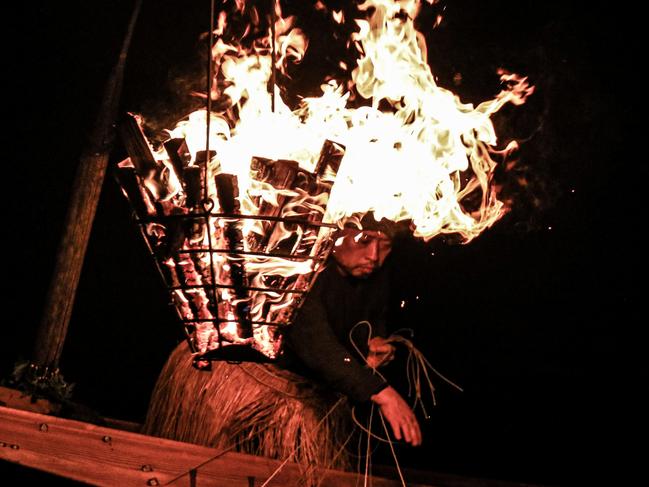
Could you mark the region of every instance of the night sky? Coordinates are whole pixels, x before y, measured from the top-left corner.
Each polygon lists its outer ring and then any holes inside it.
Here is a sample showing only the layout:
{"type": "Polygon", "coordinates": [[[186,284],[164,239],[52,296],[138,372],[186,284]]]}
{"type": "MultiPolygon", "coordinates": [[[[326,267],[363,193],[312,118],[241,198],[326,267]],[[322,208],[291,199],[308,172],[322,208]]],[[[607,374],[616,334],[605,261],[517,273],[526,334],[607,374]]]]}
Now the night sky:
{"type": "MultiPolygon", "coordinates": [[[[413,327],[416,343],[435,367],[464,388],[462,394],[438,382],[437,405],[423,424],[425,443],[420,449],[398,448],[402,466],[513,481],[576,485],[616,472],[627,440],[638,435],[636,389],[647,384],[635,378],[641,369],[640,279],[646,266],[642,183],[648,180],[643,135],[633,115],[643,104],[644,79],[637,73],[640,46],[633,13],[617,5],[584,7],[585,2],[562,2],[450,0],[425,10],[419,24],[427,39],[429,61],[440,85],[456,92],[464,102],[480,102],[499,92],[497,69],[501,67],[529,76],[537,91],[525,106],[505,108],[494,120],[502,141],[521,139],[520,164],[514,172],[497,174],[513,201],[511,213],[469,245],[459,245],[453,238],[403,242],[394,250],[395,286],[392,309],[394,328],[413,327]],[[430,26],[444,5],[444,20],[435,31],[430,26]]],[[[40,319],[77,163],[96,116],[105,82],[114,63],[130,13],[131,1],[34,2],[5,17],[5,122],[16,126],[5,130],[5,205],[10,221],[4,225],[6,283],[0,376],[7,377],[15,360],[29,357],[40,319]]],[[[108,169],[60,366],[66,379],[76,384],[75,400],[106,416],[142,422],[157,373],[182,334],[152,261],[130,217],[130,209],[108,169]]],[[[145,1],[127,64],[121,111],[143,112],[159,128],[192,108],[188,90],[202,87],[199,37],[209,26],[209,1],[145,1]]],[[[313,43],[303,64],[294,74],[293,87],[313,88],[328,68],[333,49],[321,19],[301,6],[301,24],[313,43]]],[[[118,140],[110,160],[113,165],[126,156],[118,140]]]]}

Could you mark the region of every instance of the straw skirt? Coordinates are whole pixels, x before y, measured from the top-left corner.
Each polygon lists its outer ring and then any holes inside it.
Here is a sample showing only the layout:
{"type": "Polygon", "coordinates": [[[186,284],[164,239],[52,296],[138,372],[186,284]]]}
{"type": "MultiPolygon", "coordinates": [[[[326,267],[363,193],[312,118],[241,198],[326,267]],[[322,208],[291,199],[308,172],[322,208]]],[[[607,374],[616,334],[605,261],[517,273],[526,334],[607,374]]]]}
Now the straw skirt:
{"type": "Polygon", "coordinates": [[[232,450],[295,462],[305,469],[315,466],[338,469],[349,469],[349,460],[344,445],[350,434],[350,415],[346,400],[329,392],[300,376],[271,364],[212,362],[211,370],[198,370],[192,366],[192,358],[186,342],[182,342],[171,354],[160,375],[152,395],[143,431],[146,434],[212,447],[222,451],[232,450]]]}

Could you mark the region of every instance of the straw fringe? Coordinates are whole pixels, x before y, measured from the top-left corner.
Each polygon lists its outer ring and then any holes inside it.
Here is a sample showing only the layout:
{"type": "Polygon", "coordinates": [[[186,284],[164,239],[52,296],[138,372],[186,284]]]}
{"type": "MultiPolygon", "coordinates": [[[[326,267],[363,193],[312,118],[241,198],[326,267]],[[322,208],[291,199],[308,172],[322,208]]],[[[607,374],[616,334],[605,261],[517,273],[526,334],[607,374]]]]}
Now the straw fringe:
{"type": "MultiPolygon", "coordinates": [[[[226,451],[232,449],[242,452],[295,462],[300,465],[306,477],[312,477],[315,467],[342,469],[349,469],[350,463],[348,455],[340,453],[349,437],[350,415],[346,402],[331,410],[340,398],[297,375],[269,364],[213,362],[211,371],[200,371],[194,368],[187,344],[183,342],[172,353],[161,373],[153,392],[143,431],[145,434],[203,445],[226,451]]],[[[313,484],[313,478],[307,479],[306,484],[313,484]]]]}

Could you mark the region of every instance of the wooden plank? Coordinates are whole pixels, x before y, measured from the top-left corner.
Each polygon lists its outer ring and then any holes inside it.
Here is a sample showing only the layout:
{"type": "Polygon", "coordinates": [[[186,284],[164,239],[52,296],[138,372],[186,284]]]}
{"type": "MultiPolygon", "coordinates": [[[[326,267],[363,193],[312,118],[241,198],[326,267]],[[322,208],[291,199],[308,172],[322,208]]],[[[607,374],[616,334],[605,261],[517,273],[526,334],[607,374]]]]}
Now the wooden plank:
{"type": "Polygon", "coordinates": [[[60,410],[60,406],[52,403],[45,399],[38,399],[34,400],[30,394],[14,389],[0,386],[0,406],[4,406],[38,413],[47,414],[56,413],[60,410]]]}
{"type": "MultiPolygon", "coordinates": [[[[224,487],[240,487],[259,486],[274,473],[280,465],[279,461],[233,452],[220,452],[210,448],[128,432],[40,414],[0,407],[0,458],[72,479],[97,485],[138,485],[145,486],[170,484],[183,487],[192,485],[224,487]]],[[[330,470],[321,470],[322,487],[356,487],[363,480],[355,473],[330,470]]],[[[272,486],[299,485],[300,474],[297,465],[288,462],[267,485],[272,486]]],[[[373,476],[372,485],[376,487],[397,487],[402,483],[373,476]]],[[[407,484],[412,486],[433,484],[407,484]]]]}

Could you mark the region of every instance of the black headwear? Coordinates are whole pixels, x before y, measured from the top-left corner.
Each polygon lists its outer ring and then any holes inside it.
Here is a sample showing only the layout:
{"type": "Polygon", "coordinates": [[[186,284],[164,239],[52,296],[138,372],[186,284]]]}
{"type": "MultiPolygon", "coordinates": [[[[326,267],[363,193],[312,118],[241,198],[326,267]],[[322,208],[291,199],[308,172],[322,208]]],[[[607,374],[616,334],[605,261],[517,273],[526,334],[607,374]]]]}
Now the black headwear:
{"type": "Polygon", "coordinates": [[[384,218],[376,220],[373,212],[367,212],[362,217],[358,214],[354,215],[346,219],[344,223],[344,227],[349,227],[366,230],[378,231],[386,235],[392,239],[398,236],[401,236],[409,231],[410,220],[404,220],[397,222],[384,218]]]}

